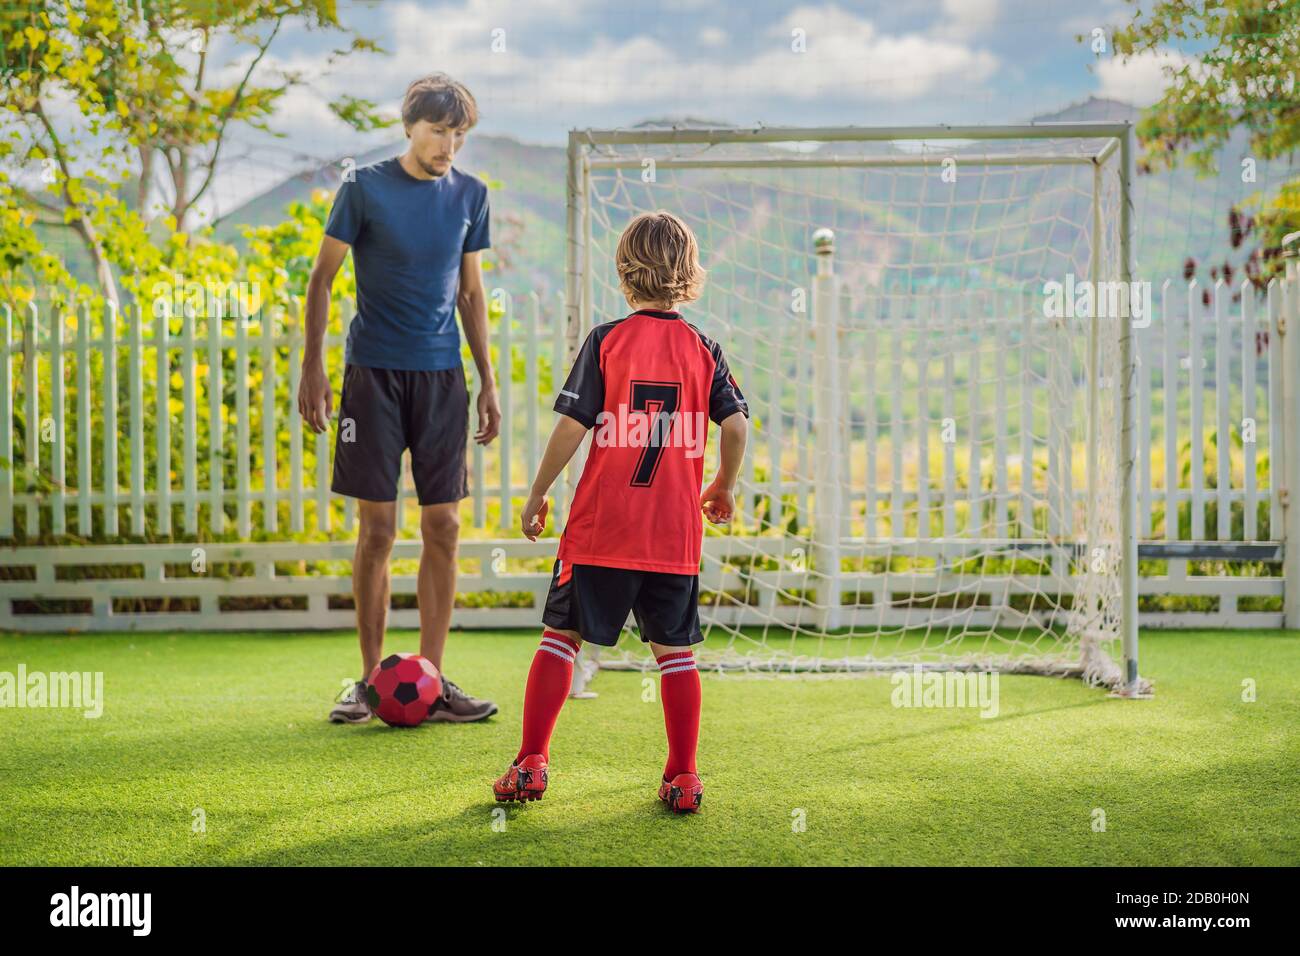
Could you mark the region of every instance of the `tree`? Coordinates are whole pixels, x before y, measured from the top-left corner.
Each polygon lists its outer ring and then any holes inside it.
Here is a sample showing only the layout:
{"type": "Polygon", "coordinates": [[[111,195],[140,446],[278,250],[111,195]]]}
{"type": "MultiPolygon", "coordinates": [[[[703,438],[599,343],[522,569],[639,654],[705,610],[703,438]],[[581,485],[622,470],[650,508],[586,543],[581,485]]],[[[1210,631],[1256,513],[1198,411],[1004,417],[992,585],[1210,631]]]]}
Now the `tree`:
{"type": "MultiPolygon", "coordinates": [[[[307,77],[263,68],[266,54],[286,24],[343,32],[350,42],[327,58],[326,66],[351,53],[377,51],[376,44],[340,26],[334,0],[134,0],[48,0],[0,13],[0,96],[0,188],[25,208],[8,230],[37,224],[72,229],[92,263],[98,290],[110,303],[119,304],[116,274],[134,269],[135,244],[153,223],[149,199],[155,191],[163,200],[167,232],[185,232],[193,210],[214,182],[230,132],[238,125],[273,133],[272,118],[281,97],[307,77]],[[218,35],[235,42],[237,74],[229,83],[213,83],[208,50],[218,35]],[[31,184],[22,172],[39,163],[41,187],[31,184]]],[[[344,96],[330,105],[341,120],[362,131],[390,124],[369,102],[344,96]]],[[[14,243],[11,267],[35,265],[29,241],[14,243]]]]}
{"type": "MultiPolygon", "coordinates": [[[[36,224],[70,228],[80,238],[92,261],[100,291],[114,305],[118,301],[116,285],[102,234],[108,207],[115,203],[110,176],[100,170],[112,164],[116,147],[96,140],[113,132],[120,122],[105,100],[99,75],[105,68],[108,47],[115,50],[113,59],[124,67],[133,67],[139,50],[133,38],[125,34],[111,0],[88,0],[79,4],[53,5],[49,12],[38,7],[10,10],[0,21],[0,47],[5,59],[0,67],[5,127],[0,160],[17,160],[18,164],[40,163],[41,190],[21,183],[17,175],[4,174],[4,191],[27,206],[27,214],[11,223],[20,227],[36,224]],[[61,125],[50,103],[54,97],[74,102],[80,126],[61,125]]],[[[7,251],[17,267],[23,265],[23,250],[32,253],[30,238],[7,251]]]]}
{"type": "MultiPolygon", "coordinates": [[[[1157,0],[1146,12],[1136,7],[1131,23],[1113,33],[1114,53],[1125,60],[1139,54],[1162,54],[1175,44],[1189,44],[1200,50],[1164,67],[1169,82],[1160,100],[1144,112],[1136,131],[1145,148],[1140,169],[1171,168],[1182,160],[1201,172],[1214,172],[1217,154],[1239,128],[1248,133],[1252,163],[1289,156],[1300,142],[1300,105],[1295,84],[1300,70],[1300,5],[1293,0],[1157,0]]],[[[1255,244],[1246,257],[1244,271],[1259,288],[1280,269],[1281,238],[1300,227],[1300,179],[1283,183],[1271,196],[1257,193],[1249,200],[1254,216],[1233,208],[1227,224],[1232,248],[1241,248],[1253,233],[1255,244]]],[[[1225,278],[1231,281],[1231,266],[1225,263],[1225,278]]]]}
{"type": "MultiPolygon", "coordinates": [[[[212,185],[230,129],[236,124],[274,134],[272,119],[280,100],[291,88],[321,77],[342,57],[359,52],[377,52],[380,48],[372,41],[343,27],[338,19],[335,0],[147,0],[140,25],[143,49],[138,80],[124,116],[132,140],[139,150],[140,170],[138,208],[144,210],[155,167],[161,163],[172,216],[182,230],[191,211],[212,185]],[[339,31],[347,38],[348,46],[330,53],[317,76],[265,68],[265,58],[275,40],[291,22],[298,29],[339,31]],[[234,78],[224,85],[213,82],[208,50],[221,37],[234,41],[243,54],[234,58],[239,67],[234,78]]],[[[344,122],[362,132],[393,125],[397,119],[381,116],[370,102],[345,95],[330,103],[331,111],[344,122]]]]}

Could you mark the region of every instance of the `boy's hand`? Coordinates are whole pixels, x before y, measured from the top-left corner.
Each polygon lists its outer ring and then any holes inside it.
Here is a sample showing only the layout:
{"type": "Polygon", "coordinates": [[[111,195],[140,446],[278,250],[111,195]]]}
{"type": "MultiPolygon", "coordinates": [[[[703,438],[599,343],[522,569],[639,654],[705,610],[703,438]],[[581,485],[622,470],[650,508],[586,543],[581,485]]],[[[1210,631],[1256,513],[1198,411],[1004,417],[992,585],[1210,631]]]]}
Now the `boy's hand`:
{"type": "Polygon", "coordinates": [[[735,500],[731,490],[721,486],[715,481],[706,488],[700,499],[700,504],[706,518],[713,524],[727,524],[732,520],[735,509],[735,500]]]}
{"type": "Polygon", "coordinates": [[[531,541],[535,541],[545,528],[545,520],[549,507],[548,502],[545,496],[530,494],[525,503],[521,516],[521,531],[531,541]]]}

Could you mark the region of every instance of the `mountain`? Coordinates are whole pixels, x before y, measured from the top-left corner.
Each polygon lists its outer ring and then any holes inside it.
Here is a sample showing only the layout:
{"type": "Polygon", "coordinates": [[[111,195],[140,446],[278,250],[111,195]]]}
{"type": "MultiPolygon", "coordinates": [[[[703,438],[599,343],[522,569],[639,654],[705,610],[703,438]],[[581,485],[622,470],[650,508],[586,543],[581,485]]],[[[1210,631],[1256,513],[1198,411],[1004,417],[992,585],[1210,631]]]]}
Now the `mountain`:
{"type": "MultiPolygon", "coordinates": [[[[501,183],[491,192],[493,249],[490,255],[502,280],[513,292],[532,289],[552,294],[562,287],[565,219],[565,149],[526,144],[509,137],[471,133],[456,160],[457,168],[501,183]]],[[[217,238],[242,247],[241,229],[245,226],[268,225],[283,221],[285,208],[293,201],[306,201],[315,189],[337,190],[344,166],[341,161],[303,170],[222,217],[215,230],[217,238]]],[[[353,157],[357,166],[364,166],[399,155],[406,148],[404,140],[353,157]]]]}
{"type": "MultiPolygon", "coordinates": [[[[1064,236],[1035,219],[1085,221],[1087,197],[1082,190],[1067,203],[1050,191],[1063,188],[1050,167],[1001,177],[957,177],[955,213],[936,202],[940,192],[916,175],[895,178],[861,170],[841,170],[834,181],[827,175],[808,171],[809,185],[802,192],[786,179],[731,181],[723,174],[697,173],[688,190],[672,180],[667,190],[643,187],[634,171],[618,182],[609,177],[598,180],[598,188],[609,185],[612,192],[595,224],[597,246],[607,246],[613,239],[599,235],[603,226],[613,233],[635,208],[674,207],[698,229],[707,266],[746,262],[729,280],[755,284],[750,292],[759,297],[774,291],[761,289],[764,277],[788,273],[789,231],[825,225],[837,230],[837,262],[871,280],[880,280],[883,268],[923,275],[926,256],[952,256],[935,233],[953,233],[960,225],[952,216],[972,215],[965,259],[1011,276],[1043,268],[1023,252],[1049,245],[1068,262],[1080,262],[1079,236],[1064,236]],[[1003,217],[994,233],[978,219],[977,203],[1003,217]],[[931,234],[931,239],[901,238],[909,229],[931,234]],[[780,229],[785,237],[774,243],[763,231],[780,229]]],[[[533,289],[550,296],[563,285],[565,212],[565,148],[527,144],[506,136],[471,134],[457,160],[457,167],[501,183],[492,193],[496,281],[516,292],[533,289]]],[[[1247,151],[1247,136],[1239,131],[1223,149],[1218,174],[1201,178],[1187,168],[1138,175],[1133,185],[1137,232],[1135,254],[1138,273],[1156,282],[1181,276],[1184,262],[1192,258],[1203,282],[1226,261],[1239,273],[1243,252],[1230,246],[1228,212],[1259,187],[1241,182],[1240,159],[1247,151]]],[[[342,165],[334,163],[302,171],[223,217],[217,235],[237,243],[240,225],[276,223],[290,201],[306,199],[315,188],[337,189],[342,165]]],[[[1140,112],[1127,104],[1095,97],[1031,120],[1035,123],[1093,121],[1136,122],[1140,112]]],[[[694,128],[726,125],[697,118],[657,117],[633,128],[694,128]]],[[[356,158],[359,166],[399,154],[405,144],[399,141],[356,158]]],[[[1257,180],[1263,185],[1295,171],[1282,164],[1260,165],[1257,180]]],[[[854,144],[827,144],[814,152],[853,153],[854,144]]],[[[739,147],[713,148],[711,156],[737,152],[739,147]]],[[[958,161],[970,147],[953,146],[958,161]]]]}
{"type": "MultiPolygon", "coordinates": [[[[1223,263],[1229,263],[1236,282],[1251,242],[1235,250],[1231,243],[1228,218],[1231,208],[1242,206],[1258,189],[1295,177],[1300,170],[1291,162],[1257,163],[1255,184],[1242,182],[1242,160],[1250,154],[1249,134],[1238,128],[1218,152],[1217,173],[1202,175],[1185,166],[1149,173],[1139,171],[1133,186],[1137,240],[1135,246],[1137,272],[1156,283],[1181,277],[1186,260],[1194,262],[1196,279],[1205,284],[1224,274],[1223,263]]],[[[1141,111],[1113,100],[1092,98],[1054,114],[1038,118],[1038,122],[1104,121],[1137,123],[1141,111]]]]}

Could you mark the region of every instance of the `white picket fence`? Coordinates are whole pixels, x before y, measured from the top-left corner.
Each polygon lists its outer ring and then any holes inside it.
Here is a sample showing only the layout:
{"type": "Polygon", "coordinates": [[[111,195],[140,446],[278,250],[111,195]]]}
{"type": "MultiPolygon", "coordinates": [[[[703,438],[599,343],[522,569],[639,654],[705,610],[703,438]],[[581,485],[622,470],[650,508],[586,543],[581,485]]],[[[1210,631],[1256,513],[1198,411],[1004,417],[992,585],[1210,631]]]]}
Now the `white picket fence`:
{"type": "MultiPolygon", "coordinates": [[[[10,306],[2,306],[4,361],[0,366],[0,458],[14,463],[15,418],[39,424],[24,431],[22,473],[42,475],[49,487],[34,491],[16,489],[14,467],[0,472],[0,538],[32,539],[40,526],[51,534],[107,537],[235,532],[243,540],[260,531],[269,535],[353,529],[354,502],[329,493],[332,434],[305,432],[294,400],[302,367],[302,302],[290,311],[265,309],[255,320],[197,320],[191,312],[148,319],[135,307],[110,321],[106,315],[44,316],[33,306],[18,326],[10,306]],[[74,421],[76,473],[97,478],[68,485],[69,417],[74,421]],[[216,451],[199,458],[199,432],[216,451]],[[75,400],[69,415],[69,363],[75,400]],[[153,438],[147,449],[147,419],[152,421],[153,438]],[[233,388],[234,405],[225,400],[226,389],[233,388]],[[25,515],[25,525],[16,527],[15,514],[25,515]],[[14,359],[22,361],[21,375],[14,373],[14,359]],[[205,402],[196,396],[206,380],[205,402]]],[[[498,363],[506,422],[490,466],[480,445],[472,448],[474,525],[486,526],[490,474],[496,471],[495,499],[509,511],[508,496],[521,493],[539,458],[539,358],[564,366],[563,330],[553,315],[544,321],[541,298],[531,293],[518,317],[511,297],[503,292],[497,297],[509,320],[498,322],[496,344],[500,354],[524,359],[524,376],[518,383],[505,376],[508,364],[498,363]],[[502,461],[517,464],[513,477],[500,470],[502,461]]],[[[336,387],[347,327],[325,336],[336,387]]],[[[414,496],[407,472],[398,501],[414,496]]],[[[343,301],[338,312],[351,317],[352,303],[343,301]]],[[[412,509],[398,508],[404,527],[412,509]]]]}
{"type": "MultiPolygon", "coordinates": [[[[301,370],[302,305],[287,310],[265,309],[254,321],[206,319],[187,312],[57,315],[3,310],[0,376],[0,540],[0,627],[19,630],[220,628],[349,626],[347,567],[355,518],[352,502],[329,493],[331,435],[305,432],[293,399],[301,370]]],[[[1282,561],[1280,504],[1272,469],[1296,423],[1285,422],[1280,336],[1286,283],[1274,283],[1260,300],[1250,288],[1171,281],[1158,286],[1152,328],[1139,338],[1139,517],[1143,556],[1166,564],[1140,581],[1141,595],[1179,595],[1203,602],[1188,609],[1145,608],[1144,625],[1281,626],[1283,578],[1240,563],[1282,561]],[[1210,437],[1250,433],[1236,461],[1219,454],[1208,472],[1210,437]]],[[[494,291],[494,347],[505,427],[491,448],[471,445],[471,474],[457,626],[535,625],[546,588],[554,538],[531,544],[514,532],[515,510],[530,482],[552,422],[551,403],[568,361],[562,302],[494,291]]],[[[842,476],[844,535],[876,540],[901,525],[888,519],[906,510],[920,517],[922,534],[950,534],[954,503],[970,495],[949,453],[914,476],[881,463],[911,437],[899,409],[915,395],[867,393],[843,390],[852,462],[842,476]]],[[[817,369],[802,349],[792,377],[769,373],[765,387],[746,390],[757,425],[745,469],[736,533],[760,534],[791,519],[806,526],[815,452],[809,415],[798,410],[799,396],[811,396],[817,369]]],[[[742,388],[764,367],[763,342],[701,323],[723,343],[742,388]]],[[[948,409],[962,386],[940,342],[918,386],[948,409]]],[[[407,474],[399,494],[399,562],[418,556],[418,509],[407,474]]],[[[844,322],[876,332],[902,334],[862,303],[845,299],[844,322]]],[[[992,462],[996,500],[1042,496],[1042,487],[1011,487],[1003,462],[992,462]]],[[[339,383],[346,322],[337,322],[326,339],[332,380],[339,383]]],[[[414,574],[398,569],[392,587],[399,600],[414,593],[414,574]]],[[[869,359],[870,335],[842,358],[848,368],[869,359]]],[[[1084,495],[1061,462],[1062,473],[1044,478],[1084,495]]],[[[414,607],[399,607],[392,618],[397,626],[417,623],[414,607]]],[[[556,497],[553,523],[561,526],[568,485],[556,497]]],[[[984,416],[997,428],[998,408],[988,406],[984,416]]],[[[705,552],[722,546],[710,536],[705,552]]]]}

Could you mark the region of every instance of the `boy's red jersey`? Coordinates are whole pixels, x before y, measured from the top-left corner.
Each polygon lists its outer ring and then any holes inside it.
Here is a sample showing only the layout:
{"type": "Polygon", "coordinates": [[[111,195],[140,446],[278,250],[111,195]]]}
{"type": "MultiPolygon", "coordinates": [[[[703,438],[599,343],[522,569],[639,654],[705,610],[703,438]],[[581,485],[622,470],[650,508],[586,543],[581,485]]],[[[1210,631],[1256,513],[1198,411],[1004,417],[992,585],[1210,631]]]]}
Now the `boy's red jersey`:
{"type": "Polygon", "coordinates": [[[553,408],[593,430],[588,454],[556,556],[567,563],[695,575],[699,570],[703,524],[700,503],[708,420],[719,423],[737,411],[749,416],[747,404],[724,359],[720,347],[674,311],[640,310],[625,318],[596,326],[586,339],[553,408]]]}

